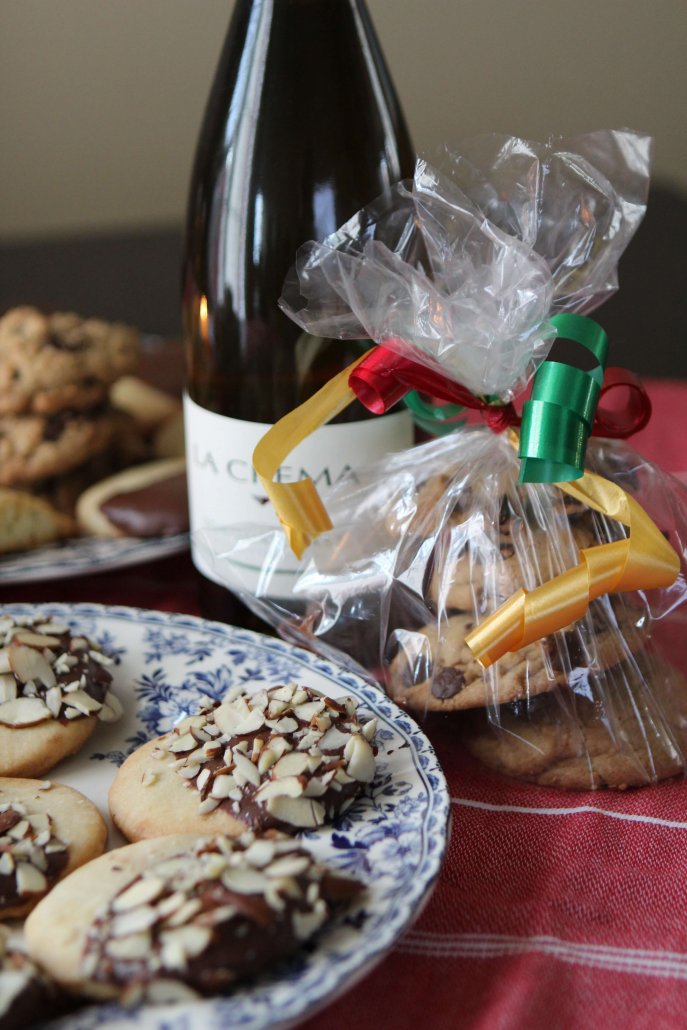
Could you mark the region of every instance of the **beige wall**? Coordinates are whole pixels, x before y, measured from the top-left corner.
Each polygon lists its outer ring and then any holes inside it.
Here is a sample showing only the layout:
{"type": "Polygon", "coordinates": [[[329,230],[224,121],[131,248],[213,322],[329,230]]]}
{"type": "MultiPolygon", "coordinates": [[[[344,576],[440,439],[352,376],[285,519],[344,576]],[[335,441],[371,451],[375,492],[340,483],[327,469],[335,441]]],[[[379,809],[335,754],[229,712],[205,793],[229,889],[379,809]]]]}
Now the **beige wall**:
{"type": "MultiPolygon", "coordinates": [[[[0,27],[0,236],[4,239],[178,223],[182,218],[191,159],[203,105],[232,4],[230,0],[3,0],[0,27]]],[[[463,136],[486,130],[507,131],[536,138],[594,128],[627,126],[649,132],[656,138],[654,176],[687,188],[687,136],[685,120],[687,93],[687,0],[368,0],[419,151],[430,152],[440,141],[457,142],[463,136]]],[[[324,58],[313,70],[314,79],[324,71],[324,58]]]]}

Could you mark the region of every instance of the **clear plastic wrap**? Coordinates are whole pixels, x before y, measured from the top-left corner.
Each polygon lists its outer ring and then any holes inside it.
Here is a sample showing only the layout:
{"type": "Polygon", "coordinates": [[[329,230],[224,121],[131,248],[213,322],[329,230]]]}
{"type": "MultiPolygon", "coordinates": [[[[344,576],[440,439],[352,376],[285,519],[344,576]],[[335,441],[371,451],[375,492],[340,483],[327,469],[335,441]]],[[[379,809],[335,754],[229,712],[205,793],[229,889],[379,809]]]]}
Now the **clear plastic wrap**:
{"type": "Polygon", "coordinates": [[[285,282],[281,305],[288,315],[310,333],[338,338],[368,337],[459,382],[476,394],[512,399],[527,384],[552,342],[549,314],[564,311],[589,313],[617,288],[616,264],[643,215],[649,179],[650,140],[631,131],[605,131],[539,144],[517,138],[488,135],[463,143],[459,153],[443,152],[440,170],[418,159],[413,183],[397,183],[388,198],[375,201],[322,243],[310,242],[299,249],[295,266],[285,282]]]}
{"type": "MultiPolygon", "coordinates": [[[[484,671],[465,646],[465,634],[520,586],[531,589],[577,563],[579,549],[621,538],[624,526],[579,504],[553,485],[517,483],[519,461],[509,439],[480,427],[464,430],[367,467],[356,480],[339,483],[327,501],[335,528],[314,542],[304,557],[292,598],[271,602],[283,536],[269,532],[257,541],[263,556],[263,597],[243,594],[244,599],[284,635],[381,683],[394,700],[420,718],[450,712],[457,737],[477,758],[504,773],[541,783],[574,789],[637,786],[680,772],[687,756],[687,588],[687,487],[640,457],[623,441],[594,440],[588,451],[588,467],[618,483],[643,505],[680,555],[682,572],[672,588],[607,596],[592,602],[587,616],[564,630],[508,655],[484,671]]],[[[230,528],[208,531],[204,538],[218,574],[236,581],[238,534],[230,528]]]]}
{"type": "MultiPolygon", "coordinates": [[[[465,638],[520,587],[530,591],[580,563],[580,551],[623,539],[623,524],[593,510],[551,484],[517,484],[520,464],[510,437],[470,427],[357,470],[327,494],[327,509],[334,527],[309,544],[287,597],[279,581],[289,545],[283,532],[230,526],[205,530],[196,540],[208,567],[283,636],[363,672],[418,718],[451,718],[456,740],[493,769],[535,782],[575,789],[638,786],[681,772],[687,757],[687,614],[685,578],[687,559],[687,489],[619,441],[594,440],[588,449],[586,466],[624,489],[645,509],[680,557],[681,573],[670,588],[608,594],[593,601],[583,619],[506,654],[485,670],[473,655],[465,638]],[[240,578],[247,562],[261,569],[257,591],[240,578]]],[[[459,155],[444,153],[441,172],[420,161],[412,184],[400,184],[391,199],[363,210],[324,243],[303,247],[284,289],[283,308],[309,332],[343,338],[365,336],[469,388],[474,394],[507,400],[519,393],[546,355],[555,332],[548,319],[558,312],[590,313],[617,287],[616,263],[642,217],[648,184],[649,140],[636,133],[618,130],[540,144],[492,135],[464,144],[459,155]]]]}

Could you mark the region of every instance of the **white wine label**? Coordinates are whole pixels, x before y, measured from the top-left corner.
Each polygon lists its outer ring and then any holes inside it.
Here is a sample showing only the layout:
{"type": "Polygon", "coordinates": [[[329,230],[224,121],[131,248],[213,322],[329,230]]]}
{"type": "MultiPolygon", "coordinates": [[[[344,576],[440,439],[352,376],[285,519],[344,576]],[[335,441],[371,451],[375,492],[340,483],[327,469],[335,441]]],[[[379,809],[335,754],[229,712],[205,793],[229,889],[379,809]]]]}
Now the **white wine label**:
{"type": "MultiPolygon", "coordinates": [[[[238,525],[253,528],[256,540],[252,545],[248,537],[241,549],[241,558],[232,557],[240,583],[251,592],[284,597],[288,595],[297,570],[297,561],[286,545],[267,586],[260,584],[264,548],[259,536],[279,528],[279,523],[253,468],[252,451],[271,425],[242,421],[206,410],[184,395],[184,410],[191,531],[238,525]]],[[[404,410],[392,414],[350,423],[323,426],[299,444],[274,478],[281,482],[295,482],[310,476],[325,504],[329,489],[343,477],[391,452],[412,447],[414,431],[411,412],[404,410]]],[[[192,553],[195,566],[212,580],[223,582],[222,575],[207,562],[203,550],[192,536],[192,553]]]]}

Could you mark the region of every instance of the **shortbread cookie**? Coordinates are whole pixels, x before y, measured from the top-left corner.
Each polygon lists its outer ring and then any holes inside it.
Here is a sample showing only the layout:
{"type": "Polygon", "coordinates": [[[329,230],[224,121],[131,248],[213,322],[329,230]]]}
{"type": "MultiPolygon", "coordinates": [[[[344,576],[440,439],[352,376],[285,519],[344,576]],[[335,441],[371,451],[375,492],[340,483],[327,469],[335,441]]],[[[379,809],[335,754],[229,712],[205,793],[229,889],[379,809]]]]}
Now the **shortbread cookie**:
{"type": "Polygon", "coordinates": [[[158,458],[184,457],[185,453],[185,435],[183,413],[180,411],[158,427],[153,434],[152,443],[154,455],[158,458]]]}
{"type": "Polygon", "coordinates": [[[687,682],[682,674],[664,663],[642,658],[593,676],[585,688],[592,700],[566,688],[528,704],[510,706],[500,709],[490,724],[485,713],[471,713],[470,717],[457,723],[456,731],[468,751],[489,767],[505,775],[546,786],[574,790],[587,790],[605,787],[622,789],[650,784],[683,772],[687,754],[687,682]]]}
{"type": "Polygon", "coordinates": [[[120,768],[111,787],[109,800],[112,819],[129,841],[174,832],[220,832],[235,836],[249,828],[259,832],[272,827],[291,832],[317,828],[347,809],[373,778],[375,769],[374,747],[370,742],[376,727],[375,719],[360,725],[352,698],[331,699],[311,689],[290,684],[250,694],[234,689],[223,702],[209,702],[199,713],[182,721],[174,731],[146,744],[131,755],[120,768]]]}
{"type": "Polygon", "coordinates": [[[104,451],[110,443],[119,424],[108,409],[99,409],[89,412],[62,412],[52,415],[0,415],[0,486],[21,486],[69,471],[91,457],[104,451]]]}
{"type": "Polygon", "coordinates": [[[63,758],[76,752],[94,732],[98,721],[114,721],[121,713],[121,707],[111,688],[112,677],[108,667],[113,661],[95,645],[48,617],[28,617],[3,614],[0,618],[0,776],[41,776],[63,758]]]}
{"type": "Polygon", "coordinates": [[[29,954],[61,985],[73,992],[96,998],[118,997],[124,1002],[181,1000],[222,992],[298,950],[322,928],[334,911],[360,893],[360,884],[329,872],[293,840],[283,837],[257,838],[249,832],[239,840],[184,834],[146,840],[114,850],[75,872],[38,905],[25,924],[29,954]]]}
{"type": "Polygon", "coordinates": [[[115,380],[109,391],[110,402],[114,408],[128,414],[143,433],[150,433],[181,411],[181,402],[170,394],[155,387],[136,376],[128,375],[115,380]]]}
{"type": "Polygon", "coordinates": [[[574,669],[601,669],[615,665],[642,649],[648,637],[643,613],[619,604],[619,615],[606,601],[592,602],[588,616],[554,637],[537,641],[515,652],[507,652],[493,667],[485,671],[468,648],[465,638],[476,627],[473,617],[467,614],[456,614],[414,631],[398,630],[392,635],[396,652],[388,667],[385,680],[387,692],[400,705],[420,712],[457,710],[500,704],[546,692],[565,681],[574,669]]]}
{"type": "Polygon", "coordinates": [[[0,919],[24,917],[55,884],[81,865],[103,853],[107,838],[106,825],[96,807],[80,793],[68,787],[40,780],[0,777],[0,919]]]}
{"type": "Polygon", "coordinates": [[[82,494],[77,503],[76,512],[79,523],[84,531],[92,535],[104,537],[134,536],[138,537],[165,536],[189,531],[188,500],[185,461],[182,457],[150,462],[122,471],[91,486],[82,494]]]}
{"type": "Polygon", "coordinates": [[[39,1021],[54,1018],[61,1006],[57,990],[28,956],[20,931],[0,924],[0,1027],[4,1030],[25,1030],[39,1021]]]}
{"type": "Polygon", "coordinates": [[[88,409],[105,400],[108,387],[117,377],[136,369],[139,355],[139,333],[126,325],[94,319],[83,319],[72,313],[43,314],[31,307],[14,308],[0,319],[0,414],[16,414],[25,413],[50,414],[58,411],[88,409]]]}
{"type": "Polygon", "coordinates": [[[52,506],[48,502],[25,491],[0,487],[0,555],[25,550],[77,535],[79,531],[75,520],[52,506]]]}

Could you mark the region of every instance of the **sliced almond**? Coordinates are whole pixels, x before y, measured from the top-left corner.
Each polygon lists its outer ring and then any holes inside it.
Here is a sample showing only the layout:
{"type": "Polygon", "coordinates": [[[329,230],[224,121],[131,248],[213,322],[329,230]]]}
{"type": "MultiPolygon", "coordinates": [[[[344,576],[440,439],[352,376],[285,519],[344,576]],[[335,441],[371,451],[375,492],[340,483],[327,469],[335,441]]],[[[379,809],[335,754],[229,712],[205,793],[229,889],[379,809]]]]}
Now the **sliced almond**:
{"type": "Polygon", "coordinates": [[[295,877],[306,871],[310,867],[311,863],[309,856],[296,854],[282,856],[274,861],[267,867],[265,871],[268,876],[272,878],[279,877],[295,877]]]}
{"type": "Polygon", "coordinates": [[[195,750],[197,745],[194,737],[189,733],[184,733],[171,741],[168,745],[168,750],[175,754],[195,750]]]}
{"type": "Polygon", "coordinates": [[[323,824],[325,820],[325,810],[321,803],[315,800],[303,797],[294,798],[290,797],[275,797],[268,800],[266,806],[267,811],[277,819],[292,826],[299,828],[315,828],[323,824]]]}
{"type": "Polygon", "coordinates": [[[11,673],[12,669],[9,658],[9,651],[7,647],[3,647],[0,651],[0,673],[4,674],[11,673]]]}
{"type": "Polygon", "coordinates": [[[299,797],[304,794],[304,785],[298,777],[291,776],[278,779],[268,780],[260,786],[255,795],[256,800],[263,804],[268,798],[281,797],[299,797]]]}
{"type": "Polygon", "coordinates": [[[375,771],[375,757],[371,746],[367,739],[360,733],[350,737],[350,741],[346,746],[344,753],[348,761],[346,770],[349,775],[359,782],[368,783],[374,779],[375,771]]]}
{"type": "Polygon", "coordinates": [[[10,672],[5,673],[0,673],[0,704],[13,700],[17,697],[17,684],[15,676],[10,672]]]}
{"type": "Polygon", "coordinates": [[[331,726],[320,739],[318,743],[319,750],[326,752],[338,751],[344,748],[352,737],[349,733],[343,733],[335,726],[331,726]]]}
{"type": "Polygon", "coordinates": [[[36,647],[54,647],[60,644],[59,638],[54,636],[30,631],[25,629],[19,631],[14,634],[14,640],[24,644],[36,647]]]}
{"type": "Polygon", "coordinates": [[[45,721],[51,718],[51,714],[43,700],[37,697],[19,697],[0,705],[0,723],[11,726],[24,726],[31,725],[45,721]]]}
{"type": "Polygon", "coordinates": [[[215,726],[219,727],[223,735],[230,737],[234,737],[236,726],[250,713],[247,711],[243,713],[236,710],[232,703],[224,702],[213,712],[215,726]]]}
{"type": "Polygon", "coordinates": [[[323,905],[321,910],[317,908],[309,912],[304,912],[294,911],[293,916],[293,925],[296,936],[299,941],[305,941],[314,935],[320,928],[324,922],[327,914],[326,909],[323,905]]]}
{"type": "Polygon", "coordinates": [[[8,648],[10,665],[13,672],[22,683],[26,683],[31,680],[36,680],[40,682],[46,687],[52,687],[56,685],[56,678],[53,670],[42,654],[33,648],[22,644],[17,645],[13,644],[8,648]]]}
{"type": "Polygon", "coordinates": [[[299,776],[308,768],[309,756],[302,752],[288,752],[281,757],[272,768],[271,776],[275,778],[282,778],[288,776],[299,776]]]}
{"type": "Polygon", "coordinates": [[[164,882],[161,878],[150,875],[142,878],[134,883],[122,893],[115,898],[112,904],[113,912],[124,912],[140,905],[148,904],[158,898],[164,888],[164,882]]]}
{"type": "Polygon", "coordinates": [[[150,954],[152,945],[150,933],[142,932],[118,938],[110,938],[105,945],[105,951],[111,958],[122,960],[136,960],[145,958],[150,954]]]}
{"type": "Polygon", "coordinates": [[[101,702],[97,701],[81,688],[69,694],[69,704],[76,708],[84,714],[89,715],[95,713],[102,707],[101,702]]]}
{"type": "Polygon", "coordinates": [[[48,883],[46,877],[39,870],[29,863],[22,862],[17,864],[15,872],[16,882],[16,889],[19,896],[41,893],[47,890],[48,883]]]}
{"type": "Polygon", "coordinates": [[[238,722],[234,730],[234,735],[241,735],[258,732],[265,724],[265,713],[258,708],[253,708],[245,718],[238,722]]]}
{"type": "Polygon", "coordinates": [[[249,783],[255,786],[259,785],[261,781],[259,770],[249,759],[235,749],[234,754],[234,760],[235,764],[234,771],[236,781],[240,787],[245,783],[249,783]]]}
{"type": "Polygon", "coordinates": [[[267,882],[265,875],[254,868],[245,866],[228,867],[223,873],[221,879],[227,889],[242,894],[262,893],[267,882]]]}

